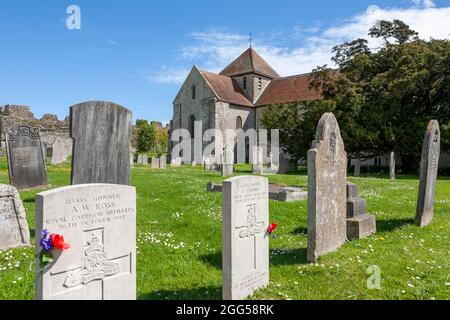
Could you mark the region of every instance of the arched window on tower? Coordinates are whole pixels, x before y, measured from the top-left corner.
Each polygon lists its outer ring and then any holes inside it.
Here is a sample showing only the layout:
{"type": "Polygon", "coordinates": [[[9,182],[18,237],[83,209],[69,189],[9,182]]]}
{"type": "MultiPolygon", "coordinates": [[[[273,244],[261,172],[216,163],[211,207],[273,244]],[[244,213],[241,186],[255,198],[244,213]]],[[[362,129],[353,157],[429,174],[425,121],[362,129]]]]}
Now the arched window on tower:
{"type": "Polygon", "coordinates": [[[194,127],[195,129],[195,117],[196,116],[192,115],[190,117],[189,115],[188,124],[188,130],[190,134],[192,140],[194,138],[195,132],[194,127]]]}
{"type": "Polygon", "coordinates": [[[243,127],[242,119],[239,115],[236,119],[236,130],[244,128],[243,127]]]}

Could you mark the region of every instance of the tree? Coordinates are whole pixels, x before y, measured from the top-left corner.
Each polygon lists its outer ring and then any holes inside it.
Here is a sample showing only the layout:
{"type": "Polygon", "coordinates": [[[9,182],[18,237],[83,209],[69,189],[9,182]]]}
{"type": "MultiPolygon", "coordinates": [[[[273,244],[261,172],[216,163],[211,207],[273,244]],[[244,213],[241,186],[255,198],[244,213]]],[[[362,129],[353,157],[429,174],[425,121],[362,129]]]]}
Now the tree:
{"type": "Polygon", "coordinates": [[[417,33],[399,20],[392,21],[381,21],[369,31],[370,36],[383,39],[383,46],[377,51],[371,51],[367,46],[367,41],[359,39],[335,47],[333,60],[339,67],[339,71],[332,70],[325,65],[314,70],[311,86],[323,92],[323,100],[299,104],[291,104],[295,110],[288,110],[289,106],[277,107],[269,107],[263,116],[262,122],[269,129],[281,129],[281,145],[298,158],[304,157],[310,146],[312,133],[322,112],[332,111],[338,120],[347,151],[353,157],[365,158],[384,155],[393,150],[402,157],[402,166],[406,171],[418,169],[424,133],[430,119],[435,119],[439,121],[442,131],[442,150],[450,151],[450,43],[446,40],[438,40],[424,41],[417,38],[417,33]]]}
{"type": "Polygon", "coordinates": [[[137,120],[136,122],[136,126],[138,130],[138,152],[143,153],[147,153],[152,150],[153,147],[155,146],[156,136],[155,128],[150,124],[149,124],[147,120],[137,120]]]}

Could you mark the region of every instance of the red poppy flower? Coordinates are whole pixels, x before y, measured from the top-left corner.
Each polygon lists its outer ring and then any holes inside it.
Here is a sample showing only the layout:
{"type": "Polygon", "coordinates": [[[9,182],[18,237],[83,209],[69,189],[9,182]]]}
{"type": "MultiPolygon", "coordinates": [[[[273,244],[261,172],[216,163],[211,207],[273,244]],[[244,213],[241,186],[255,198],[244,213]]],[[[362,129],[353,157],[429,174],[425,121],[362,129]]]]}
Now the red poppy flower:
{"type": "Polygon", "coordinates": [[[268,228],[267,230],[268,234],[272,234],[277,228],[279,226],[275,223],[272,223],[268,228]]]}
{"type": "Polygon", "coordinates": [[[66,250],[70,248],[70,244],[64,243],[64,238],[62,235],[56,234],[51,234],[50,236],[52,243],[53,247],[60,250],[66,250]]]}

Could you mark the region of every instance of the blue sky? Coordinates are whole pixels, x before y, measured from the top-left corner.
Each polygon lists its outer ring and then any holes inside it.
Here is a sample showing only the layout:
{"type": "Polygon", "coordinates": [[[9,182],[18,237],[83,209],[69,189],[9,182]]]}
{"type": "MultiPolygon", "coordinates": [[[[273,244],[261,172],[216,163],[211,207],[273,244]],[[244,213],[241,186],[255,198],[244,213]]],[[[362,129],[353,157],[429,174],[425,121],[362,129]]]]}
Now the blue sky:
{"type": "MultiPolygon", "coordinates": [[[[132,110],[134,119],[169,121],[172,116],[172,102],[190,68],[195,64],[204,69],[218,72],[248,46],[248,33],[254,33],[254,47],[282,75],[308,72],[317,65],[329,64],[330,50],[333,45],[367,34],[368,28],[378,19],[400,18],[420,32],[421,37],[449,38],[450,30],[450,0],[402,0],[396,1],[362,0],[272,1],[258,0],[197,1],[91,0],[72,1],[58,0],[35,1],[24,0],[4,1],[0,3],[0,39],[1,43],[0,64],[0,104],[28,104],[38,118],[47,113],[57,114],[60,119],[67,117],[70,105],[89,100],[109,100],[123,105],[132,110]],[[81,30],[69,30],[66,26],[68,5],[78,5],[81,10],[81,30]]],[[[371,45],[376,49],[377,43],[372,41],[371,45]]]]}

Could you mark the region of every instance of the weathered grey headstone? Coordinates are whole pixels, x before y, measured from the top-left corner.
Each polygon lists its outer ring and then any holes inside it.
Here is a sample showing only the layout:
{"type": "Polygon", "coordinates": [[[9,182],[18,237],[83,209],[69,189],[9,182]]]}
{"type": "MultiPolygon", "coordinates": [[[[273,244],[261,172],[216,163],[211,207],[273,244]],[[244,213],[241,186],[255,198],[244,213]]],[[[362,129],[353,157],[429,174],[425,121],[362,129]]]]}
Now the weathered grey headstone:
{"type": "Polygon", "coordinates": [[[263,168],[263,148],[258,146],[253,146],[252,151],[253,152],[252,157],[253,162],[252,166],[252,170],[254,174],[262,174],[263,168]]]}
{"type": "Polygon", "coordinates": [[[255,176],[241,176],[225,180],[223,184],[222,222],[222,246],[223,300],[241,300],[253,294],[256,290],[265,287],[269,284],[269,241],[267,231],[269,225],[268,196],[268,178],[255,176]]]}
{"type": "Polygon", "coordinates": [[[389,157],[389,175],[391,180],[395,180],[396,167],[395,158],[395,154],[394,152],[390,152],[389,157]]]}
{"type": "Polygon", "coordinates": [[[418,225],[422,227],[426,226],[432,221],[434,213],[434,203],[436,183],[439,163],[440,151],[440,130],[438,121],[432,120],[429,124],[426,131],[422,150],[420,178],[418,198],[415,222],[418,225]]]}
{"type": "Polygon", "coordinates": [[[137,163],[139,164],[143,164],[143,155],[141,154],[138,155],[137,163]]]}
{"type": "Polygon", "coordinates": [[[65,156],[66,151],[65,150],[65,145],[63,141],[59,138],[57,138],[53,144],[52,147],[53,150],[51,164],[54,165],[58,165],[64,163],[67,159],[65,156]]]}
{"type": "Polygon", "coordinates": [[[154,169],[159,169],[160,167],[160,159],[158,158],[152,158],[151,161],[151,168],[154,169]]]}
{"type": "Polygon", "coordinates": [[[346,181],[347,157],[337,120],[332,113],[325,113],[320,120],[317,129],[315,139],[312,144],[312,149],[308,151],[308,239],[307,258],[309,262],[316,262],[319,256],[335,251],[346,241],[346,181]]]}
{"type": "Polygon", "coordinates": [[[130,172],[130,158],[131,120],[132,116],[131,112],[122,106],[109,102],[94,101],[79,104],[71,107],[70,114],[70,126],[71,136],[74,140],[72,164],[72,184],[99,183],[108,183],[126,185],[130,185],[131,181],[130,172]]]}
{"type": "Polygon", "coordinates": [[[159,159],[159,165],[160,169],[166,169],[167,167],[167,157],[164,155],[162,155],[159,159]]]}
{"type": "Polygon", "coordinates": [[[223,158],[222,167],[222,175],[223,177],[227,177],[233,175],[234,169],[234,152],[232,148],[227,146],[225,146],[223,151],[223,155],[222,160],[223,158]]]}
{"type": "Polygon", "coordinates": [[[36,260],[37,270],[36,298],[40,300],[131,300],[136,299],[136,192],[134,187],[108,184],[85,184],[66,187],[45,192],[38,194],[36,198],[36,247],[39,248],[39,239],[42,231],[47,229],[49,233],[63,234],[66,243],[71,245],[70,249],[58,253],[53,263],[43,270],[39,270],[39,265],[36,260]]]}
{"type": "Polygon", "coordinates": [[[289,158],[284,151],[281,150],[279,156],[279,164],[278,173],[281,174],[285,174],[291,172],[293,172],[297,170],[297,163],[289,158]]]}
{"type": "Polygon", "coordinates": [[[376,233],[376,221],[375,216],[370,215],[366,213],[366,203],[365,199],[359,198],[357,186],[351,182],[347,182],[347,240],[356,240],[365,238],[376,233]]]}
{"type": "Polygon", "coordinates": [[[171,160],[171,167],[181,167],[182,163],[182,158],[175,158],[171,160]]]}
{"type": "Polygon", "coordinates": [[[130,166],[133,166],[134,164],[134,153],[131,152],[130,155],[130,166]]]}
{"type": "Polygon", "coordinates": [[[48,183],[47,175],[45,167],[45,160],[43,154],[39,129],[27,126],[18,126],[18,127],[6,130],[6,135],[8,159],[10,184],[19,189],[28,189],[46,186],[48,183]]]}
{"type": "Polygon", "coordinates": [[[359,177],[360,176],[361,168],[361,162],[360,158],[356,158],[355,160],[354,171],[354,175],[355,177],[359,177]]]}
{"type": "Polygon", "coordinates": [[[12,186],[0,184],[0,250],[8,248],[13,248],[23,246],[30,246],[30,235],[26,218],[26,213],[19,195],[17,189],[12,186]]]}
{"type": "Polygon", "coordinates": [[[148,156],[147,154],[143,154],[142,163],[144,165],[148,165],[149,161],[148,160],[148,156]]]}

